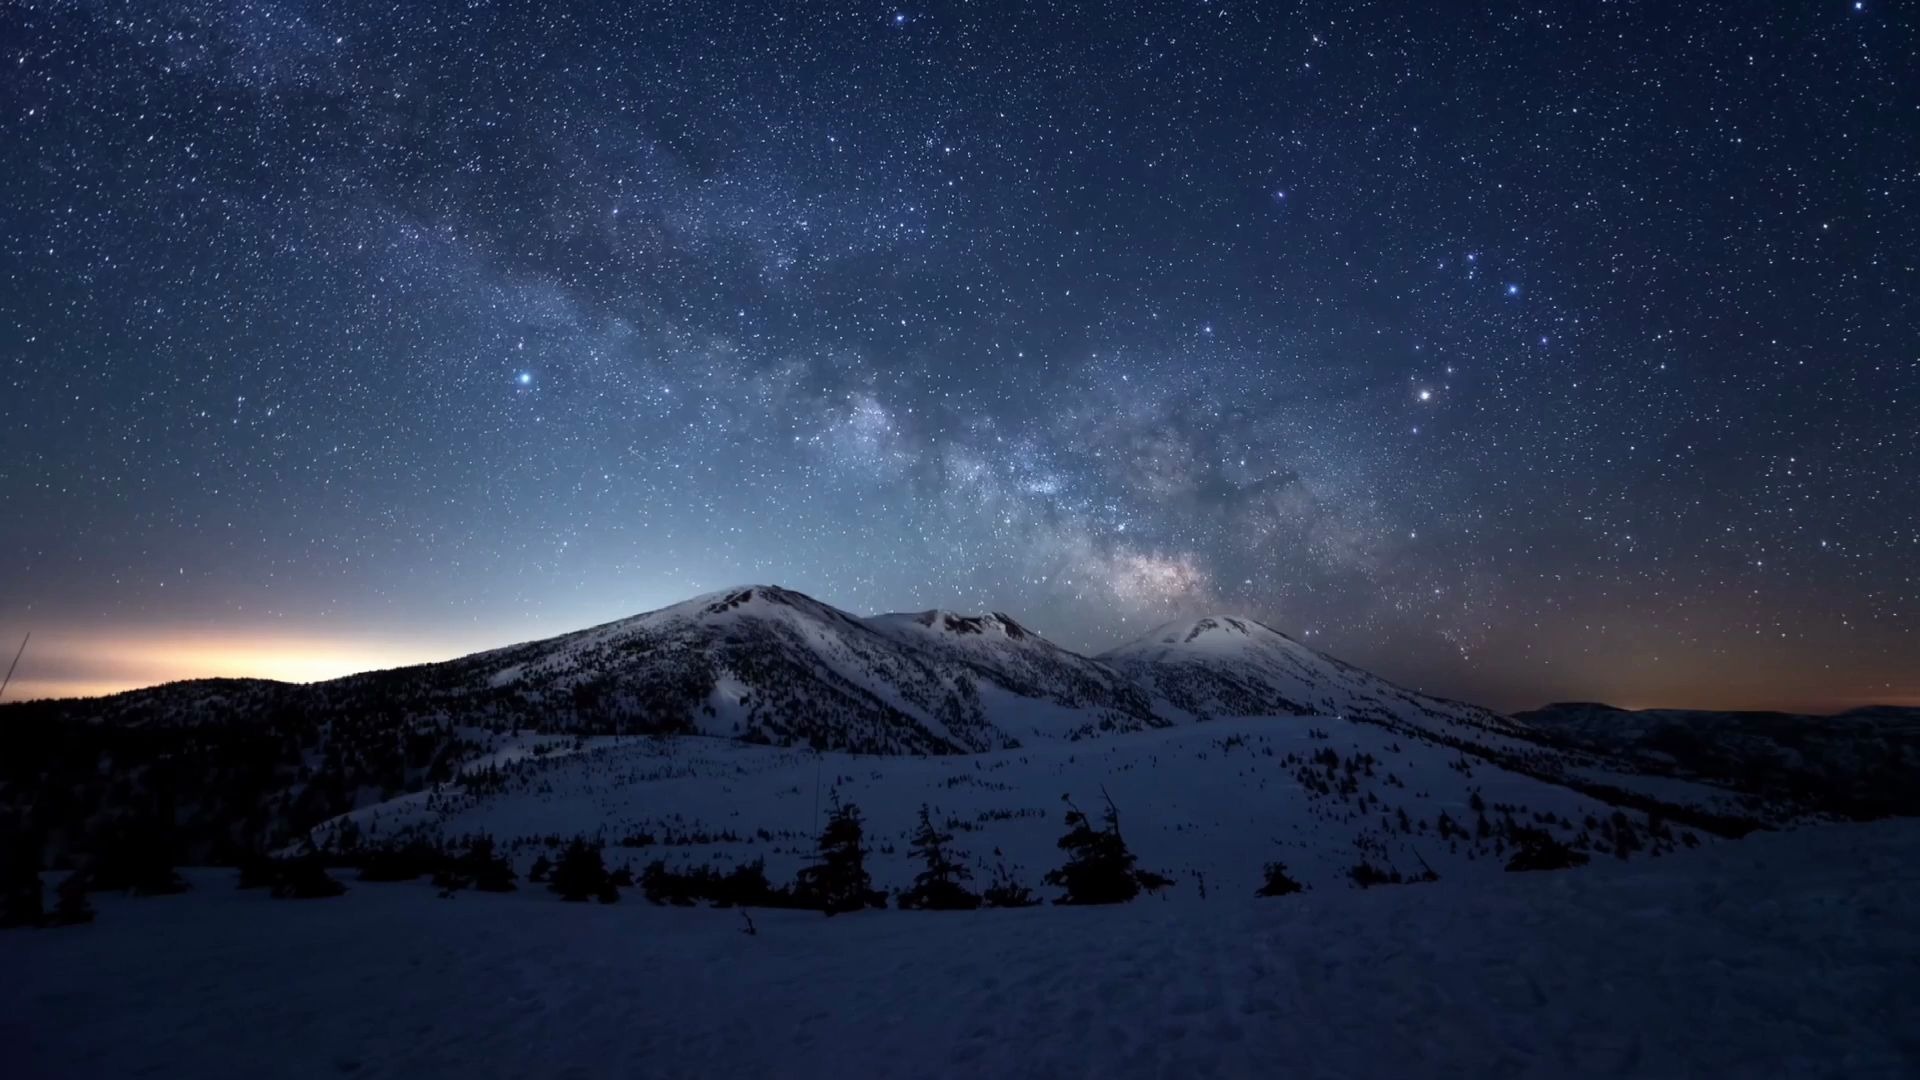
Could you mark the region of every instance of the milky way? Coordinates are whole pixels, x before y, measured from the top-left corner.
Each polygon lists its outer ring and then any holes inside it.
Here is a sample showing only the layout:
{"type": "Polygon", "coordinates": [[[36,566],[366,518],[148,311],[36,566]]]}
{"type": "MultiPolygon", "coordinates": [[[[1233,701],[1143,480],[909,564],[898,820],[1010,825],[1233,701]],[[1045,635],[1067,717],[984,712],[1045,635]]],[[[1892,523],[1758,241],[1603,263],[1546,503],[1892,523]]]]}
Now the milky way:
{"type": "Polygon", "coordinates": [[[1502,706],[1587,696],[1624,703],[1817,704],[1920,698],[1920,272],[1920,116],[1911,15],[1889,5],[1491,4],[1421,16],[1402,4],[928,5],[137,2],[27,2],[0,8],[0,631],[38,631],[24,683],[45,693],[249,667],[216,643],[331,640],[363,667],[559,632],[738,582],[780,582],[849,609],[1005,608],[1072,648],[1104,648],[1175,615],[1232,609],[1404,681],[1502,706]],[[217,642],[142,668],[125,658],[181,636],[217,642]]]}

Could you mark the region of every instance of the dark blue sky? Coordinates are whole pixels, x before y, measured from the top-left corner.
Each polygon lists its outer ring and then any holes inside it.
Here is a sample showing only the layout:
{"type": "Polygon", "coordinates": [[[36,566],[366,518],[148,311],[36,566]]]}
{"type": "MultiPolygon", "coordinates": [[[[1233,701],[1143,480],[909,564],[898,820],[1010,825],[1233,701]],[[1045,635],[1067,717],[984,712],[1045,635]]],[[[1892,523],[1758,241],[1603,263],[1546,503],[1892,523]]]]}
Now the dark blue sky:
{"type": "Polygon", "coordinates": [[[1824,705],[1920,698],[1920,270],[1920,118],[1913,11],[1891,3],[917,5],[27,1],[0,10],[0,631],[37,630],[22,682],[33,692],[91,689],[211,671],[304,674],[439,655],[579,627],[736,582],[782,582],[852,610],[1001,607],[1076,648],[1104,648],[1179,613],[1237,610],[1398,679],[1501,706],[1587,696],[1625,703],[1824,705]]]}

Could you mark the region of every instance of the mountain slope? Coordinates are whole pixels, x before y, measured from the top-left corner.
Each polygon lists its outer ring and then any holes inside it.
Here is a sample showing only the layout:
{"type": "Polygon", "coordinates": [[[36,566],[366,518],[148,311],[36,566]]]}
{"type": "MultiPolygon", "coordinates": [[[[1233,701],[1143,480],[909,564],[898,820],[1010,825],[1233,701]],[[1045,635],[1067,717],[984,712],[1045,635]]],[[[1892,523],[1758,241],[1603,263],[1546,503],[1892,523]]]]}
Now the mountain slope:
{"type": "Polygon", "coordinates": [[[625,731],[696,732],[770,743],[829,746],[869,753],[952,753],[985,749],[1005,742],[992,727],[971,685],[924,653],[904,649],[857,618],[791,590],[757,585],[703,596],[651,613],[575,634],[457,660],[461,683],[541,701],[570,730],[605,733],[625,731]]]}
{"type": "Polygon", "coordinates": [[[1343,716],[1434,731],[1472,730],[1513,735],[1519,728],[1487,709],[1413,692],[1308,647],[1255,620],[1231,616],[1210,616],[1168,623],[1135,640],[1098,655],[1097,659],[1152,691],[1161,702],[1199,718],[1235,715],[1343,716]]]}
{"type": "Polygon", "coordinates": [[[1514,715],[1551,743],[1611,758],[1636,771],[1713,782],[1757,796],[1793,802],[1816,811],[1858,819],[1920,812],[1920,709],[1875,707],[1826,716],[1747,711],[1625,710],[1595,703],[1561,703],[1514,715]]]}
{"type": "Polygon", "coordinates": [[[1094,659],[1063,650],[1004,614],[974,616],[938,611],[859,618],[789,589],[749,585],[593,628],[447,661],[300,685],[250,680],[208,680],[175,684],[99,699],[0,706],[0,823],[50,838],[50,853],[91,850],[132,823],[165,823],[183,858],[217,859],[285,842],[332,818],[406,795],[468,785],[477,762],[500,765],[610,739],[704,734],[743,743],[897,756],[974,754],[1156,730],[1230,716],[1363,724],[1453,755],[1464,772],[1474,761],[1723,833],[1750,827],[1745,795],[1545,736],[1486,710],[1409,691],[1321,654],[1249,619],[1211,617],[1174,624],[1094,659]]]}
{"type": "Polygon", "coordinates": [[[1242,896],[1255,890],[1265,861],[1282,860],[1296,879],[1315,888],[1347,889],[1359,863],[1409,878],[1433,868],[1443,879],[1500,872],[1528,831],[1547,832],[1574,848],[1609,858],[1706,842],[1711,836],[1491,762],[1464,757],[1449,747],[1353,720],[1327,716],[1285,724],[1256,716],[1177,726],[1082,742],[1053,741],[974,755],[860,756],[683,736],[559,740],[426,792],[366,807],[314,831],[313,840],[335,853],[419,837],[441,842],[486,833],[526,863],[558,838],[582,835],[606,842],[608,862],[638,870],[650,861],[731,866],[763,859],[775,880],[788,879],[811,856],[823,812],[836,803],[858,804],[868,825],[868,867],[878,887],[904,887],[920,868],[905,847],[922,804],[953,839],[950,852],[988,882],[1000,866],[1032,886],[1059,861],[1065,796],[1094,811],[1111,795],[1140,864],[1175,877],[1182,897],[1207,889],[1242,896]]]}
{"type": "Polygon", "coordinates": [[[930,655],[946,665],[964,669],[982,683],[996,727],[1012,738],[1075,738],[1100,732],[1122,732],[1165,726],[1172,721],[1156,713],[1150,698],[1140,687],[1103,664],[1061,648],[1001,612],[973,616],[935,610],[908,614],[896,613],[871,617],[864,621],[877,632],[921,654],[930,655]]]}

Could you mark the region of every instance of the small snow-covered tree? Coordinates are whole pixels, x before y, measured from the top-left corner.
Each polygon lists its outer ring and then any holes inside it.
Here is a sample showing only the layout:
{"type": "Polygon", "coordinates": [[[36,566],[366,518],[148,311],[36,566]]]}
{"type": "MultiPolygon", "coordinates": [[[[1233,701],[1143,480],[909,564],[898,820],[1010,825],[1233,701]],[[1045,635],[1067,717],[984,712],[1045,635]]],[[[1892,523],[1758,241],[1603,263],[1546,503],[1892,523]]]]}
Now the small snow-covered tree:
{"type": "Polygon", "coordinates": [[[980,906],[982,898],[959,883],[972,878],[971,869],[953,861],[945,848],[953,839],[952,835],[938,831],[931,822],[929,809],[924,803],[919,812],[919,825],[910,842],[914,854],[925,863],[925,869],[917,874],[914,885],[900,896],[898,906],[903,909],[948,910],[970,910],[980,906]]]}
{"type": "Polygon", "coordinates": [[[596,898],[605,903],[617,902],[619,895],[605,868],[600,849],[578,836],[567,845],[553,870],[550,889],[567,901],[582,902],[590,898],[596,898]]]}
{"type": "Polygon", "coordinates": [[[303,899],[328,898],[342,895],[347,888],[331,876],[318,856],[308,854],[295,858],[276,861],[270,890],[272,897],[286,899],[303,899]]]}
{"type": "Polygon", "coordinates": [[[823,911],[828,915],[854,911],[864,907],[885,907],[885,894],[872,888],[870,877],[864,866],[863,826],[859,808],[855,804],[838,805],[837,801],[817,843],[818,862],[799,871],[794,892],[799,905],[823,911]]]}
{"type": "Polygon", "coordinates": [[[80,872],[68,876],[56,888],[56,903],[53,912],[44,920],[44,924],[57,927],[79,925],[94,921],[95,913],[88,900],[85,879],[80,872]]]}
{"type": "Polygon", "coordinates": [[[1018,908],[1038,905],[1041,901],[1028,886],[1016,880],[1004,865],[996,867],[993,883],[982,892],[983,906],[991,908],[1018,908]]]}
{"type": "Polygon", "coordinates": [[[1064,889],[1065,893],[1056,903],[1070,905],[1122,903],[1134,899],[1143,888],[1153,890],[1170,885],[1172,881],[1159,873],[1135,868],[1137,858],[1128,848],[1121,833],[1117,809],[1109,796],[1102,826],[1095,828],[1089,818],[1063,794],[1069,808],[1065,818],[1069,830],[1058,842],[1059,848],[1070,853],[1067,863],[1045,874],[1045,883],[1064,889]]]}
{"type": "Polygon", "coordinates": [[[1276,861],[1265,864],[1262,885],[1256,892],[1257,897],[1275,897],[1293,894],[1302,891],[1303,886],[1289,875],[1283,863],[1276,861]]]}
{"type": "Polygon", "coordinates": [[[486,892],[514,892],[517,875],[510,861],[497,852],[492,836],[481,835],[473,840],[460,860],[462,870],[475,889],[486,892]]]}
{"type": "Polygon", "coordinates": [[[1515,830],[1517,850],[1504,869],[1515,872],[1560,870],[1585,865],[1589,860],[1589,856],[1568,847],[1543,829],[1522,828],[1515,830]]]}
{"type": "Polygon", "coordinates": [[[0,927],[34,926],[38,924],[43,914],[43,894],[39,845],[20,837],[9,837],[0,850],[0,927]]]}
{"type": "Polygon", "coordinates": [[[127,891],[139,896],[166,895],[185,891],[190,887],[175,869],[173,853],[176,842],[170,831],[158,825],[122,820],[107,829],[88,868],[87,887],[92,891],[127,891]]]}

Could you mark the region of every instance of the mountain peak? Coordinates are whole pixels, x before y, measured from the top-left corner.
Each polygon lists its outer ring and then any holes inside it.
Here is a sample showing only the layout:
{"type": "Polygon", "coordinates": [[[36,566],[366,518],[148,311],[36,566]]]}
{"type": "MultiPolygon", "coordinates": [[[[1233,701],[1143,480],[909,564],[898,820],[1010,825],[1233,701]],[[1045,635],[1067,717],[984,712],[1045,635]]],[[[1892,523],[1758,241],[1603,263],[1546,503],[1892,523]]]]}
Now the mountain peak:
{"type": "Polygon", "coordinates": [[[977,615],[963,614],[941,609],[931,609],[912,613],[891,613],[875,616],[868,621],[883,626],[909,624],[934,632],[965,636],[970,635],[1002,637],[1013,640],[1022,640],[1041,636],[1026,628],[1011,616],[998,611],[977,615]]]}
{"type": "Polygon", "coordinates": [[[1117,660],[1170,657],[1202,652],[1241,651],[1249,648],[1300,647],[1292,638],[1258,621],[1237,615],[1211,614],[1195,618],[1175,620],[1162,624],[1141,636],[1101,654],[1100,659],[1117,660]]]}
{"type": "Polygon", "coordinates": [[[759,584],[742,584],[705,593],[665,608],[633,617],[630,621],[656,621],[662,617],[679,617],[705,620],[729,615],[773,615],[783,612],[797,612],[816,618],[824,618],[836,621],[856,621],[846,613],[804,593],[777,585],[759,584]]]}

